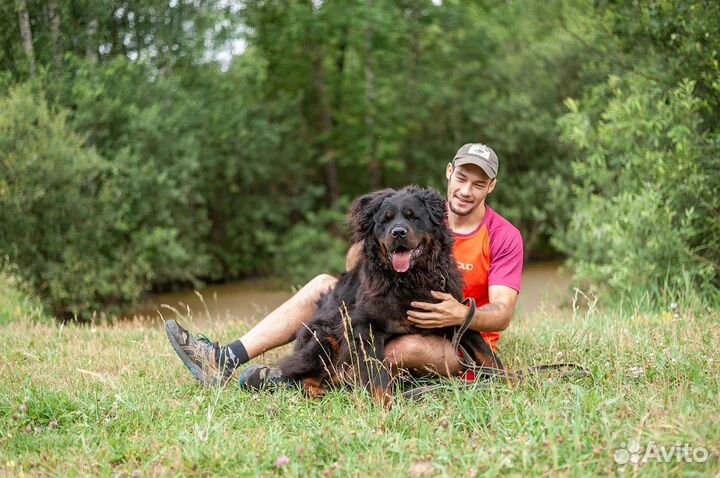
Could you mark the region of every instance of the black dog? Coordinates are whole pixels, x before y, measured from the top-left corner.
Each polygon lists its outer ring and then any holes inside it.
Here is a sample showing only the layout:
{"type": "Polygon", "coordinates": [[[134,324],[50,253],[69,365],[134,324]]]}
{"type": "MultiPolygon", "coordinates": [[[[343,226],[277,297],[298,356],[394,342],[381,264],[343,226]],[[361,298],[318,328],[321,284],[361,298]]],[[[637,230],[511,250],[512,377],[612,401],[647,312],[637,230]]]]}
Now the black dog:
{"type": "MultiPolygon", "coordinates": [[[[387,189],[366,195],[356,200],[351,207],[349,219],[353,242],[363,241],[362,258],[355,268],[341,275],[335,288],[320,299],[318,310],[302,330],[298,332],[293,353],[280,361],[283,376],[300,380],[309,396],[318,397],[324,395],[326,385],[351,380],[366,387],[377,400],[389,406],[391,377],[383,362],[385,343],[394,337],[406,334],[441,335],[451,338],[456,328],[419,329],[406,319],[411,301],[437,302],[430,294],[431,290],[447,292],[458,300],[462,300],[463,279],[452,256],[453,237],[446,224],[447,213],[444,199],[437,191],[410,186],[398,191],[387,189]]],[[[479,333],[469,331],[462,336],[462,345],[477,365],[501,368],[501,364],[479,333]]]]}

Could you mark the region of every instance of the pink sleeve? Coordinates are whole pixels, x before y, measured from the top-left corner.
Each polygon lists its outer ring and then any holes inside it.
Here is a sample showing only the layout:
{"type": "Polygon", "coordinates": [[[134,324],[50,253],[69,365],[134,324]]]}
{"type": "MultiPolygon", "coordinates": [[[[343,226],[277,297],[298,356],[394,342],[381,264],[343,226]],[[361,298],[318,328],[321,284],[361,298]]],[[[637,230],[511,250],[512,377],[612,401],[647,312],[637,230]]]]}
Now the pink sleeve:
{"type": "Polygon", "coordinates": [[[508,223],[501,225],[491,236],[490,241],[490,254],[489,285],[502,285],[511,287],[520,293],[524,253],[523,252],[523,241],[520,233],[515,227],[508,223]]]}

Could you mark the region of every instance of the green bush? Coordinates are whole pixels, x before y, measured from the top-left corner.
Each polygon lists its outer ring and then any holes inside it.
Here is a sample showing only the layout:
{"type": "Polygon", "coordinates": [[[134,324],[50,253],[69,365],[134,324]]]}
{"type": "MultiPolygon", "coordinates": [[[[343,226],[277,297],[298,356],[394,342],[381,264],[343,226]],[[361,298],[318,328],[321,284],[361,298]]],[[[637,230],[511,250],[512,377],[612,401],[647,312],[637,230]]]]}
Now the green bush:
{"type": "Polygon", "coordinates": [[[8,97],[0,99],[0,167],[0,247],[12,263],[17,264],[19,273],[41,292],[56,309],[72,300],[71,309],[89,303],[93,294],[78,288],[79,283],[85,281],[84,272],[91,264],[95,267],[93,251],[98,232],[97,221],[103,221],[95,199],[100,178],[108,166],[98,154],[83,147],[82,142],[67,126],[64,115],[51,112],[42,98],[37,97],[28,85],[11,90],[8,97]]]}
{"type": "MultiPolygon", "coordinates": [[[[77,59],[70,58],[74,74],[48,86],[58,104],[73,108],[67,123],[73,130],[84,134],[85,144],[94,148],[110,165],[109,181],[105,183],[109,201],[116,207],[107,218],[115,241],[120,244],[133,244],[144,272],[137,272],[148,276],[154,285],[194,282],[197,276],[206,276],[209,267],[206,239],[210,226],[207,216],[205,196],[200,192],[202,151],[198,141],[193,118],[201,106],[180,87],[178,78],[162,76],[153,79],[151,68],[145,64],[136,64],[119,57],[103,65],[93,65],[77,59]]],[[[143,289],[149,287],[144,279],[143,289]]],[[[137,298],[137,291],[129,296],[137,298]]]]}
{"type": "MultiPolygon", "coordinates": [[[[7,97],[0,98],[0,204],[0,249],[21,275],[43,298],[56,315],[88,315],[99,310],[113,311],[113,307],[133,302],[160,279],[192,279],[193,269],[187,266],[195,259],[190,248],[183,243],[178,230],[162,209],[157,189],[162,176],[153,171],[152,164],[139,162],[129,151],[120,152],[112,163],[84,144],[68,125],[65,112],[51,110],[41,95],[36,94],[29,85],[12,88],[7,97]]],[[[166,196],[177,194],[174,188],[168,188],[166,196]]]]}
{"type": "Polygon", "coordinates": [[[0,268],[0,325],[2,325],[21,320],[47,320],[47,316],[44,311],[41,303],[32,293],[27,286],[22,281],[17,273],[11,265],[5,264],[0,268]]]}
{"type": "Polygon", "coordinates": [[[720,175],[718,136],[703,130],[700,112],[703,103],[693,94],[693,83],[688,81],[667,92],[656,83],[641,76],[629,75],[625,78],[612,78],[607,84],[594,89],[586,99],[586,104],[567,101],[570,112],[559,121],[564,139],[577,149],[577,157],[571,164],[573,183],[568,189],[566,184],[555,182],[555,196],[572,205],[567,229],[559,230],[555,238],[555,245],[567,254],[579,280],[605,288],[616,298],[626,295],[648,294],[655,299],[675,297],[681,290],[716,296],[720,287],[720,185],[717,180],[720,175]]]}
{"type": "Polygon", "coordinates": [[[348,242],[337,237],[332,231],[333,225],[341,223],[343,218],[340,213],[325,210],[318,213],[308,213],[306,220],[294,226],[288,231],[284,241],[275,252],[275,268],[278,275],[289,280],[294,284],[304,284],[318,274],[325,273],[336,275],[345,270],[345,258],[348,247],[348,242]]]}

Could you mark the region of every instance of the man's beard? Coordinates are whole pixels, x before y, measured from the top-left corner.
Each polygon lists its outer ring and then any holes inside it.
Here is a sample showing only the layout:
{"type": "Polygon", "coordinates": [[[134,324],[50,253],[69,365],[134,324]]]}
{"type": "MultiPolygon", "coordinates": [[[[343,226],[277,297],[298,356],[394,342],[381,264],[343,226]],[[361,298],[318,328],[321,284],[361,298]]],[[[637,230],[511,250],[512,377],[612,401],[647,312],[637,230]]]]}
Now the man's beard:
{"type": "Polygon", "coordinates": [[[460,211],[456,209],[453,205],[453,204],[452,200],[448,202],[450,211],[459,216],[464,216],[462,217],[469,215],[476,209],[478,205],[476,204],[464,211],[460,211]]]}

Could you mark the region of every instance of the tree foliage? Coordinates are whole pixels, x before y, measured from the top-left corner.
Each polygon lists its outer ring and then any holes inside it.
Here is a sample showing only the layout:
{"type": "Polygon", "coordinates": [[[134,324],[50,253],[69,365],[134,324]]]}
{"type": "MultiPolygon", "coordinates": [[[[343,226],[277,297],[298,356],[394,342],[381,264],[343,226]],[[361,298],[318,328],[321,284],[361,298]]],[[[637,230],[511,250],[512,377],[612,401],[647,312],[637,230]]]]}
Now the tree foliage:
{"type": "Polygon", "coordinates": [[[369,190],[415,183],[444,188],[444,167],[461,144],[477,140],[490,144],[501,157],[500,184],[489,201],[522,230],[530,257],[568,254],[580,277],[619,292],[631,283],[658,288],[674,283],[675,272],[699,284],[718,285],[716,174],[720,33],[720,6],[711,1],[573,2],[404,1],[217,0],[25,1],[0,4],[0,95],[3,103],[0,251],[58,312],[83,314],[136,300],[148,290],[258,275],[280,275],[299,282],[318,272],[341,269],[344,244],[342,217],[349,200],[369,190]],[[613,222],[603,215],[609,207],[615,212],[613,222]]]}

